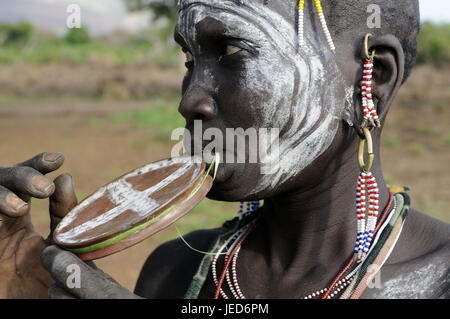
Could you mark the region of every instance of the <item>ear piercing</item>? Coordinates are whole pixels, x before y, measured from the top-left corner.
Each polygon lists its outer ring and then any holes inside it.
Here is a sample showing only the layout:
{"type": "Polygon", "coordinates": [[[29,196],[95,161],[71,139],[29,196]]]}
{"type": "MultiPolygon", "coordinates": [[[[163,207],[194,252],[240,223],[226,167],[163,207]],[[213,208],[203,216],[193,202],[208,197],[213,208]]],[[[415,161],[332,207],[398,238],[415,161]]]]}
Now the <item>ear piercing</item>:
{"type": "Polygon", "coordinates": [[[369,33],[365,35],[364,44],[364,49],[366,57],[364,63],[363,74],[361,84],[362,105],[363,107],[364,119],[362,125],[363,128],[370,127],[380,127],[381,125],[379,118],[375,109],[374,103],[372,97],[372,84],[373,64],[374,66],[373,60],[375,53],[374,49],[370,55],[368,49],[368,38],[373,35],[369,33]]]}

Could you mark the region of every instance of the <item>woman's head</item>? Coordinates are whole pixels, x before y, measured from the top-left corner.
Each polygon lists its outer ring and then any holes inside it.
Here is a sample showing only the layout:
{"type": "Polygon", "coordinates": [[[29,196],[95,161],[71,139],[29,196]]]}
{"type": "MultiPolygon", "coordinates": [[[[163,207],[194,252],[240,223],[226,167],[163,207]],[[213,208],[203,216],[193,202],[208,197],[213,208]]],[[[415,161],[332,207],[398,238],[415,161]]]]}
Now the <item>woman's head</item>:
{"type": "MultiPolygon", "coordinates": [[[[246,163],[222,163],[211,197],[227,200],[239,200],[269,197],[297,183],[306,169],[325,164],[320,162],[321,155],[330,150],[334,143],[342,143],[342,138],[337,138],[342,125],[358,125],[357,89],[361,58],[357,56],[361,49],[362,38],[368,30],[364,25],[359,26],[345,14],[345,5],[338,5],[339,1],[323,1],[323,7],[328,17],[331,33],[335,38],[337,50],[336,55],[331,52],[321,32],[318,18],[312,6],[306,5],[305,24],[305,45],[300,51],[298,46],[296,1],[273,0],[269,5],[263,0],[245,1],[244,5],[237,1],[195,0],[181,0],[175,38],[187,55],[187,71],[183,84],[183,96],[180,106],[180,112],[186,119],[186,127],[192,131],[195,120],[202,120],[202,129],[219,128],[225,139],[230,138],[226,133],[227,128],[277,129],[279,133],[277,143],[256,148],[260,154],[269,154],[264,159],[265,165],[278,168],[267,174],[261,170],[263,163],[249,163],[250,152],[255,149],[248,145],[245,150],[227,147],[224,140],[222,154],[245,153],[246,163]],[[343,24],[355,24],[355,28],[345,31],[335,26],[339,24],[339,17],[346,20],[343,24]],[[334,26],[338,32],[333,32],[334,26]]],[[[394,46],[394,51],[403,50],[396,44],[394,36],[379,43],[394,46]]],[[[404,63],[395,51],[383,53],[397,56],[394,60],[386,58],[388,63],[404,63]]],[[[389,85],[395,88],[396,82],[389,77],[389,85]]],[[[322,161],[329,161],[326,156],[322,161]]],[[[362,8],[361,1],[357,5],[362,8]]],[[[403,72],[401,67],[396,70],[403,72]]]]}

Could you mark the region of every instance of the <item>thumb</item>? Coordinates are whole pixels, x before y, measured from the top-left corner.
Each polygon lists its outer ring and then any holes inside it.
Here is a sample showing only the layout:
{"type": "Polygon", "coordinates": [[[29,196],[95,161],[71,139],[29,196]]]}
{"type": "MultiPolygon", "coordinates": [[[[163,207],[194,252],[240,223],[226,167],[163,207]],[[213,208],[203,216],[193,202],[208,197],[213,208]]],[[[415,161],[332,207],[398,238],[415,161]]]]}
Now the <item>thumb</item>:
{"type": "Polygon", "coordinates": [[[54,230],[63,217],[71,210],[77,205],[77,200],[74,189],[72,178],[72,176],[68,174],[61,174],[54,180],[55,190],[50,199],[50,219],[51,223],[50,228],[51,232],[49,238],[51,242],[52,236],[54,230]]]}

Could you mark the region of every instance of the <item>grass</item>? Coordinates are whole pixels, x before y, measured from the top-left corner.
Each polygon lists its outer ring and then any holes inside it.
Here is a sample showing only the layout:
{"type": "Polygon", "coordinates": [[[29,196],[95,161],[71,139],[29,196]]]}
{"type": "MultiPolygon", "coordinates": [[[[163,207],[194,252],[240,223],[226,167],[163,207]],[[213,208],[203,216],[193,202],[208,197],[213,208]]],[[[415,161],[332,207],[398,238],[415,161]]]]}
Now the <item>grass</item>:
{"type": "Polygon", "coordinates": [[[412,143],[409,147],[410,152],[414,155],[418,156],[423,154],[425,150],[425,148],[423,144],[419,143],[412,143]]]}
{"type": "Polygon", "coordinates": [[[177,106],[179,98],[171,97],[172,98],[161,99],[154,102],[149,108],[120,112],[113,114],[111,118],[112,123],[118,125],[126,123],[136,130],[147,129],[151,129],[157,138],[164,140],[170,140],[172,131],[176,128],[185,127],[185,120],[178,112],[178,108],[177,106]]]}
{"type": "Polygon", "coordinates": [[[385,140],[385,145],[390,148],[394,149],[400,146],[400,141],[396,134],[388,134],[385,140]]]}
{"type": "Polygon", "coordinates": [[[87,102],[85,101],[96,102],[103,98],[99,95],[87,95],[65,94],[42,94],[38,95],[32,94],[26,94],[20,95],[16,94],[0,93],[0,106],[5,105],[9,105],[19,103],[34,103],[63,102],[67,102],[80,101],[87,102]]]}
{"type": "Polygon", "coordinates": [[[447,105],[446,104],[442,102],[438,102],[438,103],[433,104],[435,110],[440,113],[444,112],[447,107],[447,105]]]}
{"type": "Polygon", "coordinates": [[[422,135],[433,136],[438,135],[438,129],[436,127],[429,125],[425,125],[427,126],[423,126],[420,130],[420,133],[424,134],[422,135]]]}
{"type": "MultiPolygon", "coordinates": [[[[205,198],[192,210],[184,217],[174,224],[178,229],[181,234],[186,234],[195,230],[202,229],[206,229],[220,227],[224,222],[237,216],[237,212],[239,207],[239,203],[233,203],[214,201],[205,198]]],[[[172,231],[165,234],[163,241],[170,240],[179,236],[174,226],[172,231]]]]}
{"type": "Polygon", "coordinates": [[[122,43],[113,43],[104,39],[96,38],[86,43],[70,44],[62,38],[54,37],[48,38],[35,35],[27,44],[23,45],[13,44],[0,46],[0,64],[22,63],[37,64],[43,64],[52,62],[65,63],[76,65],[91,63],[107,62],[115,64],[129,65],[152,61],[160,65],[170,67],[179,65],[178,52],[178,48],[173,47],[169,47],[162,52],[160,48],[156,49],[157,45],[151,41],[135,41],[131,38],[122,43]]]}
{"type": "Polygon", "coordinates": [[[88,118],[88,125],[93,128],[96,129],[102,129],[105,125],[106,122],[105,119],[96,117],[92,117],[88,118]]]}
{"type": "Polygon", "coordinates": [[[444,142],[446,146],[450,147],[450,135],[447,135],[445,138],[444,142]]]}
{"type": "Polygon", "coordinates": [[[86,198],[89,194],[88,192],[80,190],[77,190],[75,191],[78,202],[80,202],[86,198]]]}

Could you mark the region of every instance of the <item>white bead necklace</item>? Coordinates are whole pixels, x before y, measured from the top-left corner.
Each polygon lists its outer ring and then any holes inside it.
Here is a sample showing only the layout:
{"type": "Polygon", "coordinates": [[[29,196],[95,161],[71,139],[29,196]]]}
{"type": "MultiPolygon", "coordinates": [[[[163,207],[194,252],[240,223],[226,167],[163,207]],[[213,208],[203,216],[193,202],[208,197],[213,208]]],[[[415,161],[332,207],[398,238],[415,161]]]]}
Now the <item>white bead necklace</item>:
{"type": "MultiPolygon", "coordinates": [[[[214,282],[217,288],[218,282],[216,269],[216,263],[223,250],[231,243],[230,247],[227,250],[225,258],[225,264],[230,257],[230,253],[246,232],[252,223],[250,223],[237,230],[222,246],[215,255],[212,264],[212,273],[214,282]]],[[[229,289],[235,299],[246,299],[245,295],[243,294],[238,282],[237,273],[237,260],[241,247],[238,247],[233,257],[231,265],[231,276],[228,268],[226,271],[226,278],[229,289]]],[[[361,267],[363,263],[359,263],[357,267],[343,278],[337,282],[333,291],[329,294],[328,299],[334,298],[350,284],[361,267]]],[[[397,202],[394,196],[392,211],[388,215],[386,219],[377,232],[369,251],[368,254],[372,252],[373,248],[377,243],[382,232],[389,222],[390,218],[397,208],[397,202]]],[[[312,299],[320,296],[327,292],[329,288],[322,288],[302,298],[305,299],[312,299]]],[[[225,299],[229,299],[228,295],[220,288],[220,295],[225,299]]]]}

